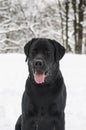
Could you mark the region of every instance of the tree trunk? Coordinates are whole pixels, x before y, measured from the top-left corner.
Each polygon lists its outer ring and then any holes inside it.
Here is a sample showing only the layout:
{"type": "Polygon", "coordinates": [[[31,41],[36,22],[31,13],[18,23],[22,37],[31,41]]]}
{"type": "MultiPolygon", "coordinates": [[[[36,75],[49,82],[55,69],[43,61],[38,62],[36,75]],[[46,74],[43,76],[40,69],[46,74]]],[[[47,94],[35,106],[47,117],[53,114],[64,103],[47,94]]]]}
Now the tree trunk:
{"type": "Polygon", "coordinates": [[[68,25],[69,13],[69,0],[66,0],[65,4],[66,16],[66,48],[67,52],[70,51],[70,46],[68,44],[68,37],[69,39],[68,34],[68,25]]]}
{"type": "Polygon", "coordinates": [[[59,10],[59,12],[61,20],[61,33],[63,45],[64,45],[64,30],[63,23],[64,21],[61,10],[62,10],[60,0],[58,0],[59,10]]]}
{"type": "Polygon", "coordinates": [[[76,3],[77,1],[76,0],[72,0],[72,5],[74,13],[73,28],[74,26],[74,38],[75,46],[74,51],[75,51],[78,45],[77,30],[77,16],[76,18],[77,10],[76,3]]]}
{"type": "Polygon", "coordinates": [[[83,8],[84,1],[82,0],[80,0],[78,7],[78,20],[79,18],[78,26],[78,47],[77,45],[75,49],[76,53],[82,54],[80,53],[82,53],[82,49],[83,37],[83,26],[82,25],[83,19],[84,13],[83,15],[84,9],[83,10],[84,6],[83,8]]]}

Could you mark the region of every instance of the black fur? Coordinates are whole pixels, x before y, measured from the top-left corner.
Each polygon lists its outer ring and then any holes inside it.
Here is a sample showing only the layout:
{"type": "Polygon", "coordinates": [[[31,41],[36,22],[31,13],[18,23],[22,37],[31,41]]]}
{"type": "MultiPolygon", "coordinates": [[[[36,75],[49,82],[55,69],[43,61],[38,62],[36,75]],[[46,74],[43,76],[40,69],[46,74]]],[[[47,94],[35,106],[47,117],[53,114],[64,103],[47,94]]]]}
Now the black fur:
{"type": "Polygon", "coordinates": [[[65,130],[65,115],[64,111],[66,103],[66,89],[62,75],[59,69],[59,60],[64,56],[65,52],[65,50],[63,46],[62,46],[57,42],[53,40],[41,38],[36,38],[38,39],[33,39],[25,45],[24,50],[24,51],[26,55],[26,59],[28,62],[29,71],[30,73],[28,78],[26,82],[25,92],[24,92],[22,100],[22,113],[18,120],[16,125],[15,130],[65,130]],[[46,77],[44,83],[38,84],[35,82],[34,77],[34,70],[37,69],[37,71],[41,71],[46,73],[46,77]],[[39,67],[35,68],[34,65],[34,61],[36,60],[39,59],[41,60],[43,64],[42,67],[39,67]]]}

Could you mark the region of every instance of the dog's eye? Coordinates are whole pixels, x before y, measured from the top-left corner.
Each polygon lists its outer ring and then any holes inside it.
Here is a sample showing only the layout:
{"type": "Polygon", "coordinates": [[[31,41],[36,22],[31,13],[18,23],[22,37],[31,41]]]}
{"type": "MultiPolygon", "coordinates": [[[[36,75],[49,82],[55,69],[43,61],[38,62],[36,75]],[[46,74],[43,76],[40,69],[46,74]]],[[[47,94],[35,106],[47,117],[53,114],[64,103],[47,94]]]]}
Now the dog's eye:
{"type": "Polygon", "coordinates": [[[36,54],[37,52],[37,50],[33,50],[32,53],[32,54],[36,54]]]}
{"type": "Polygon", "coordinates": [[[50,55],[51,52],[48,50],[47,51],[46,49],[45,54],[50,55]]]}

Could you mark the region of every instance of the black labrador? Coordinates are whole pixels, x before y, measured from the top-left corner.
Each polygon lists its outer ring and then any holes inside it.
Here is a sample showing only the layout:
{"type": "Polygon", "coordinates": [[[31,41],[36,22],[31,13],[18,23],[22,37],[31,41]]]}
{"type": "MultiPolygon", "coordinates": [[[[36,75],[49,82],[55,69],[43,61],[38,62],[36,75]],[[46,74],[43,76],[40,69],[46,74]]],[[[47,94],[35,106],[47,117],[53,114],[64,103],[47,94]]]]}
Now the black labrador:
{"type": "Polygon", "coordinates": [[[65,115],[64,111],[66,103],[66,89],[62,75],[59,69],[59,60],[64,56],[65,52],[65,51],[64,47],[60,45],[57,41],[49,39],[41,38],[34,38],[25,45],[24,50],[24,51],[26,55],[26,60],[28,64],[29,72],[29,76],[26,82],[25,91],[23,95],[22,102],[22,113],[17,122],[15,128],[15,130],[65,130],[65,115]]]}

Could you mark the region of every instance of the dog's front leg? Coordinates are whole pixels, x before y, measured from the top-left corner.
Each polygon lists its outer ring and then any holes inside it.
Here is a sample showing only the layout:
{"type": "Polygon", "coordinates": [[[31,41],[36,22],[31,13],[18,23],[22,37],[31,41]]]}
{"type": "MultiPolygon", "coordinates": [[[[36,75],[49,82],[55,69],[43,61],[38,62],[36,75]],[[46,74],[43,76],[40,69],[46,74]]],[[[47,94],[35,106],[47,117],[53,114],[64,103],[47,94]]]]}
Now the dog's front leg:
{"type": "Polygon", "coordinates": [[[37,128],[36,123],[34,120],[35,119],[30,119],[32,118],[28,119],[24,119],[24,121],[22,121],[22,129],[20,130],[37,130],[36,126],[37,128]]]}
{"type": "Polygon", "coordinates": [[[36,130],[53,130],[53,123],[45,119],[45,121],[40,121],[38,125],[38,129],[36,130]]]}
{"type": "Polygon", "coordinates": [[[21,130],[21,120],[22,114],[18,119],[16,125],[15,126],[15,130],[21,130]]]}
{"type": "Polygon", "coordinates": [[[55,128],[54,126],[55,130],[65,130],[65,126],[64,113],[60,113],[60,114],[55,121],[54,124],[55,128]]]}

